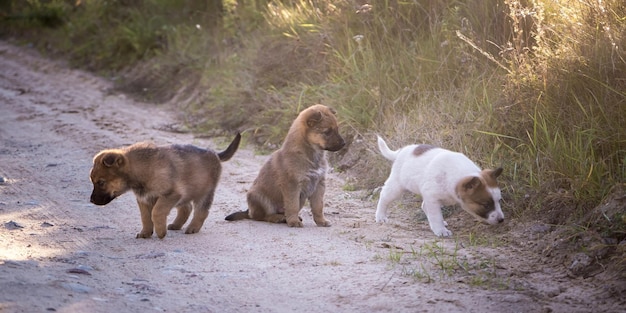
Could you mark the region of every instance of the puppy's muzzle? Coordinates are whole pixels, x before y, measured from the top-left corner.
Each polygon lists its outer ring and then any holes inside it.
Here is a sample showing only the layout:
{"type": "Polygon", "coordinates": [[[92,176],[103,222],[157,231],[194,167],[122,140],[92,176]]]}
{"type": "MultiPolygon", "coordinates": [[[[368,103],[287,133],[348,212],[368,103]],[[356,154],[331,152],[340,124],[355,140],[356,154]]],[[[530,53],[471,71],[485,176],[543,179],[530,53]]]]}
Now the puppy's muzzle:
{"type": "Polygon", "coordinates": [[[332,140],[328,142],[327,143],[327,147],[326,145],[325,150],[333,152],[337,151],[341,149],[345,146],[345,142],[343,138],[339,135],[338,135],[332,140]]]}
{"type": "Polygon", "coordinates": [[[497,211],[494,211],[489,214],[488,218],[484,220],[484,223],[491,225],[496,225],[501,223],[504,221],[504,217],[503,214],[497,211]]]}
{"type": "Polygon", "coordinates": [[[98,205],[105,205],[111,202],[111,201],[116,198],[106,193],[98,193],[94,190],[91,195],[90,200],[91,203],[98,205]]]}

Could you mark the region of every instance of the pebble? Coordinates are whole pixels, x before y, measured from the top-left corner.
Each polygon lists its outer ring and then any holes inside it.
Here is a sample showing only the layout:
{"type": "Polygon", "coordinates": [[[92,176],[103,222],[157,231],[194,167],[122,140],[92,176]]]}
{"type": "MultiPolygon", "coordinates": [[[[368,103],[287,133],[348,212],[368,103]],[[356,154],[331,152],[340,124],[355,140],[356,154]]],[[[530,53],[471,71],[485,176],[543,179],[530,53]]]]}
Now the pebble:
{"type": "Polygon", "coordinates": [[[78,265],[77,268],[82,270],[89,271],[93,271],[94,269],[93,267],[86,265],[78,265]]]}
{"type": "Polygon", "coordinates": [[[544,286],[542,288],[541,287],[542,293],[551,298],[553,298],[561,294],[562,292],[561,288],[558,286],[544,286]]]}
{"type": "Polygon", "coordinates": [[[551,230],[551,226],[543,224],[535,224],[531,226],[529,230],[533,233],[546,233],[550,231],[551,230]]]}
{"type": "Polygon", "coordinates": [[[38,266],[38,262],[33,260],[15,261],[13,260],[3,260],[4,263],[1,265],[4,265],[15,268],[20,267],[36,267],[38,266]]]}
{"type": "Polygon", "coordinates": [[[4,224],[4,225],[6,229],[10,230],[14,230],[23,228],[25,228],[16,222],[14,221],[10,221],[4,224]]]}
{"type": "Polygon", "coordinates": [[[140,259],[152,259],[162,257],[166,256],[165,255],[165,253],[161,252],[152,252],[150,253],[137,255],[135,258],[140,259]]]}
{"type": "Polygon", "coordinates": [[[577,273],[583,270],[590,265],[592,261],[591,257],[590,257],[584,253],[579,253],[574,256],[571,264],[569,267],[570,271],[571,270],[575,273],[577,273]]]}
{"type": "Polygon", "coordinates": [[[88,271],[80,268],[72,268],[66,271],[69,273],[78,274],[86,275],[90,275],[92,274],[88,271]]]}
{"type": "Polygon", "coordinates": [[[501,299],[502,302],[507,303],[519,303],[526,300],[526,297],[522,295],[516,294],[512,294],[508,295],[504,295],[501,299]]]}
{"type": "Polygon", "coordinates": [[[61,282],[61,287],[69,291],[80,293],[89,293],[91,290],[91,288],[87,286],[78,283],[64,282],[62,284],[61,282]]]}
{"type": "Polygon", "coordinates": [[[185,267],[180,265],[172,265],[164,268],[163,273],[169,273],[178,272],[185,273],[187,272],[185,267]]]}
{"type": "Polygon", "coordinates": [[[626,253],[626,240],[622,240],[617,246],[617,252],[622,254],[626,253]]]}
{"type": "Polygon", "coordinates": [[[84,257],[89,256],[89,252],[80,250],[75,252],[75,255],[79,257],[84,257]]]}

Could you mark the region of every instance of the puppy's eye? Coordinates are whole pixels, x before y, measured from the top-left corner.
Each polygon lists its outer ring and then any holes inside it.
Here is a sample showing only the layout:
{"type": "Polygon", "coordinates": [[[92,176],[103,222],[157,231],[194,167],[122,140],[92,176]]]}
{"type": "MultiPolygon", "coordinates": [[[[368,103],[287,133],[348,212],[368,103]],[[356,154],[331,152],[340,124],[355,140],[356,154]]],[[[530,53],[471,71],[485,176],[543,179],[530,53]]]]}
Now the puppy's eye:
{"type": "Polygon", "coordinates": [[[333,130],[330,128],[329,128],[323,131],[323,133],[324,135],[329,136],[332,134],[333,130]]]}
{"type": "Polygon", "coordinates": [[[495,204],[493,200],[490,200],[482,204],[482,206],[488,209],[493,209],[495,206],[495,204]]]}
{"type": "Polygon", "coordinates": [[[106,181],[102,180],[98,180],[97,183],[98,187],[104,187],[106,185],[106,181]]]}

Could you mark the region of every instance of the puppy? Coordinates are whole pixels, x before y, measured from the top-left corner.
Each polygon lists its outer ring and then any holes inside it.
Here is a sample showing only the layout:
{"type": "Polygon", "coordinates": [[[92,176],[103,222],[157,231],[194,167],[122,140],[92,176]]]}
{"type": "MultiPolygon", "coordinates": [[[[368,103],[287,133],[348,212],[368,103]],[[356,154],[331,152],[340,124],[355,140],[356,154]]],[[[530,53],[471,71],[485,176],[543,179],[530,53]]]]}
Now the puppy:
{"type": "Polygon", "coordinates": [[[160,239],[164,238],[168,229],[179,230],[187,220],[193,208],[194,216],[185,231],[186,234],[197,233],[201,228],[208,214],[221,173],[221,161],[227,161],[232,157],[238,148],[242,136],[238,133],[227,149],[219,153],[190,145],[174,145],[158,147],[148,143],[138,143],[122,149],[103,150],[94,157],[90,177],[94,187],[90,200],[97,205],[105,205],[131,189],[135,193],[141,216],[142,229],[135,238],[150,238],[154,230],[160,239]],[[166,227],[167,216],[174,206],[179,210],[173,223],[166,227]]]}
{"type": "Polygon", "coordinates": [[[269,159],[262,167],[247,195],[248,210],[234,213],[224,218],[229,221],[244,219],[250,219],[275,223],[286,223],[291,227],[303,227],[302,222],[299,213],[308,198],[315,223],[319,226],[330,226],[323,213],[323,198],[325,190],[325,176],[327,169],[327,163],[325,151],[339,151],[345,144],[344,139],[340,136],[334,110],[324,105],[314,105],[301,112],[292,124],[281,148],[270,155],[269,159]]]}
{"type": "Polygon", "coordinates": [[[443,219],[441,206],[458,204],[466,211],[483,222],[490,224],[495,224],[503,222],[504,216],[500,206],[501,194],[496,179],[502,172],[502,168],[482,170],[463,154],[425,144],[407,146],[395,151],[391,151],[383,139],[378,136],[378,145],[382,154],[386,159],[394,161],[390,175],[382,188],[376,212],[376,222],[387,222],[387,206],[406,190],[422,195],[422,207],[427,217],[431,229],[438,236],[451,236],[452,232],[446,228],[447,224],[443,219]]]}

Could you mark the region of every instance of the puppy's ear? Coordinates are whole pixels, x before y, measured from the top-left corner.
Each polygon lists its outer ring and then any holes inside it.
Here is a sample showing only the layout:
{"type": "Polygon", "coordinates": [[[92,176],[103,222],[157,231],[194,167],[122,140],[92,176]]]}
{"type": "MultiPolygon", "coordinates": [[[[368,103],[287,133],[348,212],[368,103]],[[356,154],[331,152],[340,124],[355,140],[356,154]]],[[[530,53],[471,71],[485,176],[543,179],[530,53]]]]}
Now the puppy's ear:
{"type": "Polygon", "coordinates": [[[318,111],[316,111],[309,116],[307,120],[307,125],[308,127],[312,127],[318,124],[318,123],[322,121],[322,113],[318,111]]]}
{"type": "Polygon", "coordinates": [[[467,177],[462,183],[463,189],[465,192],[469,192],[470,193],[477,188],[482,184],[481,180],[477,177],[467,177]]]}
{"type": "Polygon", "coordinates": [[[121,167],[124,163],[124,158],[121,154],[117,153],[106,153],[102,158],[102,164],[107,167],[112,167],[116,166],[117,167],[121,167]]]}
{"type": "Polygon", "coordinates": [[[503,170],[503,168],[501,167],[499,167],[492,171],[491,171],[490,175],[494,180],[502,174],[503,170]]]}
{"type": "Polygon", "coordinates": [[[330,107],[327,107],[332,114],[335,115],[337,114],[337,112],[334,108],[330,107]]]}

